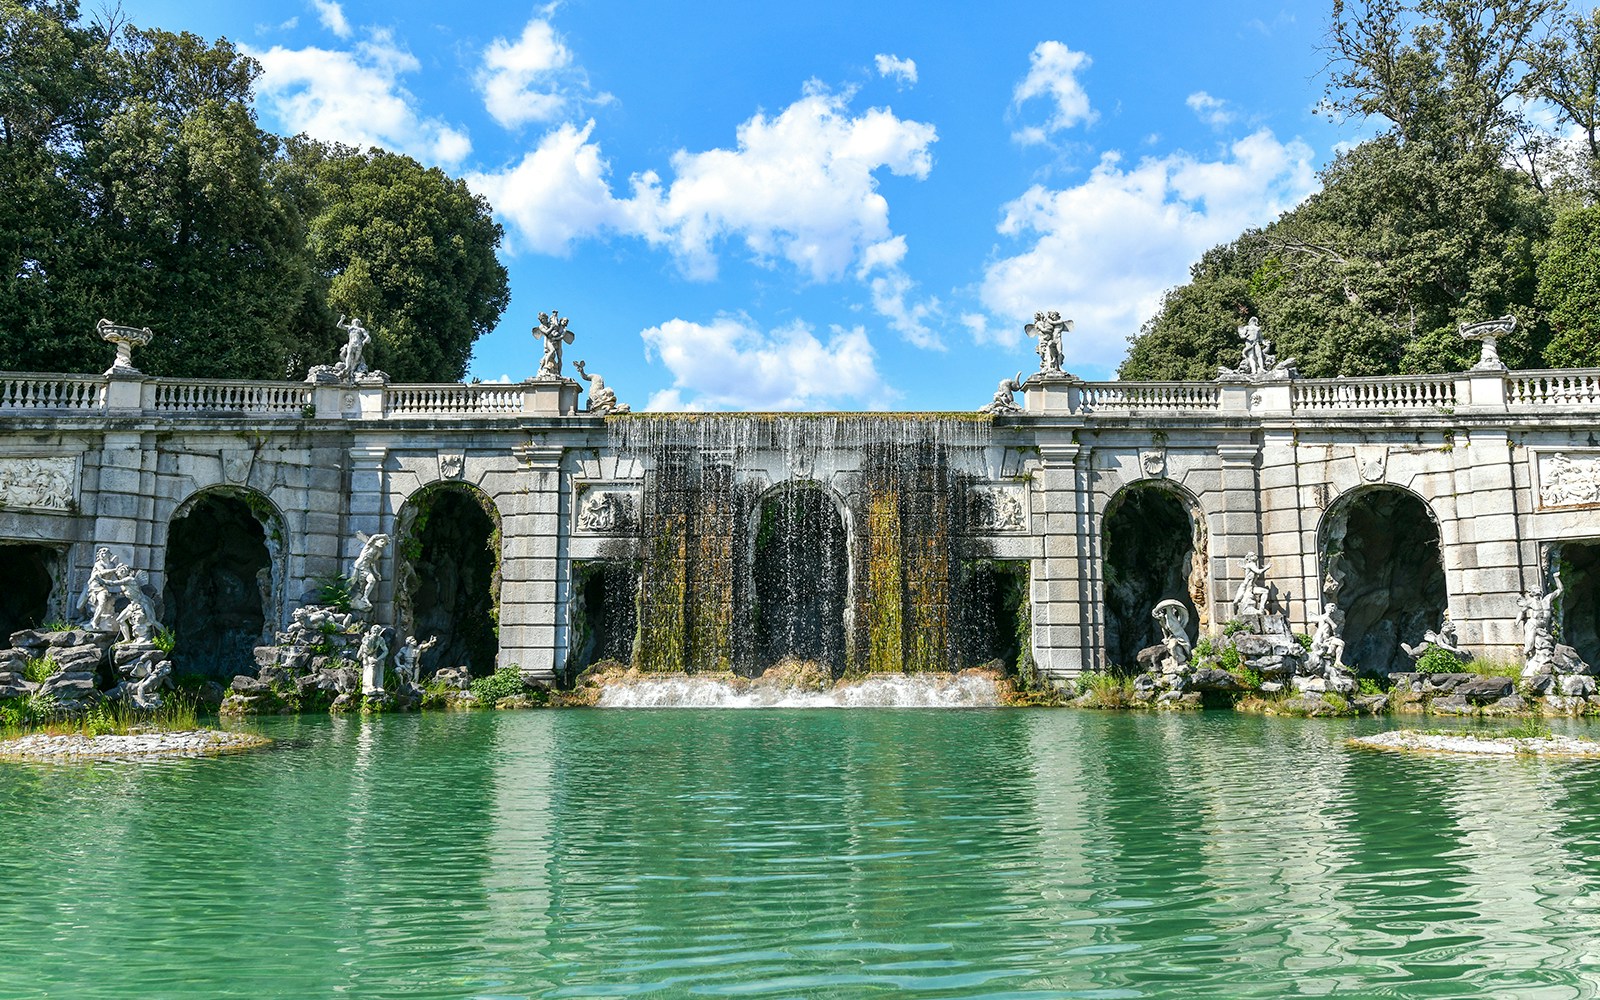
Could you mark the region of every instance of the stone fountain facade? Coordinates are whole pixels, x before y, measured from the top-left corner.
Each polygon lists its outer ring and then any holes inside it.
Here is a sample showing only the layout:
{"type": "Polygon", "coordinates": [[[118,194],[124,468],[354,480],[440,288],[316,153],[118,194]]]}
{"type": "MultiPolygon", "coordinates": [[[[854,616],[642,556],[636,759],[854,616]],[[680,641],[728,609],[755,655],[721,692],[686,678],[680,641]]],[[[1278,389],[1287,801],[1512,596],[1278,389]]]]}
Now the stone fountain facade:
{"type": "MultiPolygon", "coordinates": [[[[145,579],[158,606],[167,589],[171,526],[208,495],[241,497],[258,522],[271,560],[260,577],[263,639],[290,628],[296,610],[314,602],[315,580],[347,575],[369,537],[395,539],[378,558],[369,619],[395,628],[393,647],[413,631],[398,593],[418,496],[428,489],[464,491],[493,516],[498,662],[547,680],[565,671],[580,639],[578,576],[583,567],[652,565],[670,455],[693,456],[700,474],[749,502],[710,510],[693,545],[662,556],[692,591],[695,559],[732,582],[751,558],[752,517],[764,498],[802,484],[834,504],[849,555],[844,626],[863,649],[875,563],[860,554],[869,537],[916,551],[915,518],[901,511],[898,530],[872,532],[888,501],[872,486],[874,448],[926,448],[961,491],[956,558],[1025,566],[1031,655],[1042,673],[1061,680],[1108,665],[1109,630],[1135,627],[1107,609],[1131,583],[1107,578],[1108,518],[1134,492],[1152,490],[1190,520],[1178,596],[1192,609],[1191,639],[1215,634],[1237,614],[1238,567],[1248,558],[1271,564],[1273,612],[1309,635],[1356,565],[1369,575],[1377,557],[1358,546],[1350,502],[1371,494],[1404,499],[1436,530],[1442,602],[1465,651],[1512,660],[1525,655],[1524,595],[1551,591],[1564,566],[1600,545],[1600,371],[1507,371],[1488,364],[1457,375],[1326,380],[1302,379],[1270,355],[1204,383],[1085,382],[1059,370],[1061,320],[1040,319],[1042,372],[1003,384],[984,414],[762,415],[621,415],[613,392],[589,410],[578,407],[582,385],[560,375],[559,345],[571,336],[551,322],[542,376],[521,384],[390,385],[379,373],[289,383],[176,380],[145,375],[122,362],[103,375],[0,374],[0,546],[27,545],[50,556],[50,617],[68,618],[104,546],[145,579]]],[[[918,642],[921,601],[909,568],[888,579],[904,656],[918,642]]],[[[1403,614],[1377,611],[1369,629],[1374,650],[1422,640],[1403,614]]],[[[1594,608],[1593,575],[1565,583],[1570,606],[1594,608]]],[[[733,604],[724,617],[681,627],[738,628],[733,604]]],[[[734,598],[691,593],[687,600],[720,607],[734,598]]]]}

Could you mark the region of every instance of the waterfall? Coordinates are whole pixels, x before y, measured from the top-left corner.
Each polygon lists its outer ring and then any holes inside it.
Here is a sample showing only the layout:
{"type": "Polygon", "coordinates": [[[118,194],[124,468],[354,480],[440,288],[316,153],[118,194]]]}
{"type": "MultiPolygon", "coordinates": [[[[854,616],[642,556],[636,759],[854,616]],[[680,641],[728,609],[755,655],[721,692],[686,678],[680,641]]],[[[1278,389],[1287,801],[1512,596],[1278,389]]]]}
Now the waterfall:
{"type": "Polygon", "coordinates": [[[840,683],[822,690],[798,685],[750,682],[735,678],[686,675],[645,676],[604,683],[597,705],[603,708],[709,708],[726,709],[763,708],[987,708],[1001,705],[999,678],[993,672],[965,671],[954,674],[882,674],[840,683]]]}

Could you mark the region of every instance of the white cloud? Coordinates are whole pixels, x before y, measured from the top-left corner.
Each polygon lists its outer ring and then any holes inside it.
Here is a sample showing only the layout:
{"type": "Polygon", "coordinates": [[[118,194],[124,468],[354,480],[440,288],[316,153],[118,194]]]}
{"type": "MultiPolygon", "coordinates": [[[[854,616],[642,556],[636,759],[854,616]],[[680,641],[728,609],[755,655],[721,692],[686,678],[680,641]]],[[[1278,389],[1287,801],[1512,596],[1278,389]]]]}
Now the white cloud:
{"type": "Polygon", "coordinates": [[[563,93],[558,76],[572,65],[572,54],[546,19],[535,17],[526,24],[520,36],[514,43],[498,37],[485,49],[483,65],[478,81],[488,111],[505,128],[514,128],[534,122],[548,122],[558,119],[569,104],[569,98],[563,93]]]}
{"type": "Polygon", "coordinates": [[[311,0],[312,7],[316,10],[321,24],[339,38],[347,38],[351,36],[352,30],[339,2],[335,0],[311,0]]]}
{"type": "Polygon", "coordinates": [[[916,63],[911,58],[901,58],[892,54],[880,53],[874,56],[877,73],[881,76],[887,78],[893,77],[903,85],[913,85],[917,83],[918,77],[916,63]]]}
{"type": "Polygon", "coordinates": [[[593,121],[581,129],[566,123],[542,137],[535,149],[504,170],[471,174],[468,180],[513,228],[519,244],[541,253],[566,254],[577,240],[614,234],[634,235],[669,251],[691,280],[715,279],[724,244],[740,242],[762,266],[791,265],[811,282],[833,282],[852,275],[869,293],[875,310],[908,340],[921,346],[938,347],[938,337],[925,323],[938,303],[912,301],[915,285],[904,272],[905,240],[891,231],[888,202],[878,190],[879,171],[924,179],[932,168],[931,145],[938,139],[933,125],[900,119],[885,108],[852,114],[848,94],[834,94],[813,83],[799,99],[774,117],[759,113],[738,126],[736,147],[674,154],[670,183],[652,170],[632,176],[626,198],[614,194],[599,143],[591,141],[593,121]]]}
{"type": "Polygon", "coordinates": [[[1013,139],[1024,145],[1046,143],[1052,134],[1079,124],[1092,124],[1098,116],[1091,106],[1088,96],[1077,79],[1078,73],[1089,68],[1092,62],[1086,53],[1074,51],[1058,41],[1043,41],[1036,46],[1030,56],[1030,69],[1026,76],[1016,87],[1013,96],[1013,107],[1019,109],[1026,102],[1039,97],[1046,97],[1055,105],[1048,119],[1041,125],[1025,125],[1013,134],[1013,139]]]}
{"type": "Polygon", "coordinates": [[[1204,91],[1198,91],[1186,97],[1186,104],[1197,116],[1203,122],[1213,127],[1219,128],[1233,122],[1237,116],[1229,109],[1227,102],[1211,95],[1204,91]]]}
{"type": "Polygon", "coordinates": [[[887,201],[878,191],[878,170],[924,179],[932,168],[931,145],[938,139],[933,125],[900,119],[889,110],[875,108],[853,117],[848,109],[849,94],[837,94],[811,84],[803,97],[772,118],[759,113],[737,127],[737,147],[694,153],[681,151],[672,157],[674,179],[664,190],[653,173],[642,177],[637,197],[650,241],[668,246],[691,277],[709,279],[717,273],[716,245],[726,239],[740,240],[759,261],[786,260],[815,281],[837,280],[872,245],[891,238],[887,201]]]}
{"type": "MultiPolygon", "coordinates": [[[[1186,280],[1188,266],[1210,247],[1234,238],[1247,227],[1264,224],[1314,191],[1314,151],[1297,139],[1284,144],[1264,129],[1232,144],[1218,160],[1201,160],[1181,152],[1124,167],[1118,154],[1107,153],[1084,183],[1058,191],[1035,186],[1004,207],[999,233],[1032,242],[1023,252],[994,261],[987,267],[980,295],[988,311],[1019,329],[1038,309],[1060,309],[1078,322],[1066,345],[1068,361],[1087,366],[1111,366],[1124,353],[1125,341],[1156,310],[1162,291],[1186,280]]],[[[976,336],[987,328],[966,323],[976,336]]]]}
{"type": "Polygon", "coordinates": [[[885,408],[896,395],[883,381],[875,366],[875,354],[863,328],[832,327],[826,341],[820,341],[809,326],[798,321],[765,334],[739,318],[723,316],[706,325],[675,318],[641,332],[648,358],[662,362],[673,375],[673,386],[650,397],[648,410],[796,410],[833,408],[848,405],[885,408]]]}
{"type": "Polygon", "coordinates": [[[514,226],[516,244],[543,254],[566,255],[575,241],[611,231],[627,232],[636,228],[630,204],[614,198],[608,181],[609,165],[601,156],[600,146],[589,141],[595,124],[591,119],[582,129],[567,123],[543,136],[536,148],[507,170],[490,173],[469,173],[467,184],[488,199],[498,214],[514,226]]]}
{"type": "Polygon", "coordinates": [[[377,145],[450,167],[460,163],[472,150],[467,134],[437,118],[425,118],[416,113],[417,100],[399,82],[400,77],[421,68],[414,56],[396,44],[388,31],[375,30],[351,51],[316,48],[290,49],[279,46],[263,51],[240,47],[262,64],[263,72],[257,84],[258,101],[290,134],[303,132],[315,138],[358,146],[377,145]]]}

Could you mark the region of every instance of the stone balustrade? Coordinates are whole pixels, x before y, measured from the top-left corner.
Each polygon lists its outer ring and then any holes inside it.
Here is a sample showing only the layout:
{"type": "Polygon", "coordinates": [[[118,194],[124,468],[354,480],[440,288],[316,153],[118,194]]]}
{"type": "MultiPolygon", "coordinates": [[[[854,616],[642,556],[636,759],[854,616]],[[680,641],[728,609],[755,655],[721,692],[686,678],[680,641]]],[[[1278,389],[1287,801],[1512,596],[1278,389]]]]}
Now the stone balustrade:
{"type": "Polygon", "coordinates": [[[384,395],[384,412],[391,416],[428,416],[517,414],[524,411],[524,390],[522,385],[496,384],[409,384],[387,386],[384,395]]]}
{"type": "Polygon", "coordinates": [[[10,373],[0,376],[0,411],[98,411],[104,408],[105,378],[95,376],[10,373]]]}
{"type": "MultiPolygon", "coordinates": [[[[337,419],[475,419],[524,415],[578,416],[579,384],[560,378],[517,383],[342,384],[17,373],[0,373],[0,412],[192,415],[246,414],[267,417],[337,419]]],[[[1459,406],[1514,412],[1551,407],[1592,407],[1600,403],[1600,368],[1251,382],[1086,382],[1071,378],[1031,379],[1026,388],[1027,413],[1127,415],[1245,413],[1449,413],[1459,406]]]]}
{"type": "Polygon", "coordinates": [[[1329,410],[1374,410],[1378,411],[1435,410],[1453,407],[1457,404],[1456,376],[1440,375],[1297,380],[1291,383],[1291,406],[1296,411],[1329,410]]]}
{"type": "Polygon", "coordinates": [[[159,379],[152,382],[153,410],[170,413],[229,413],[268,414],[302,416],[312,402],[312,386],[302,383],[219,380],[191,380],[159,379]]]}

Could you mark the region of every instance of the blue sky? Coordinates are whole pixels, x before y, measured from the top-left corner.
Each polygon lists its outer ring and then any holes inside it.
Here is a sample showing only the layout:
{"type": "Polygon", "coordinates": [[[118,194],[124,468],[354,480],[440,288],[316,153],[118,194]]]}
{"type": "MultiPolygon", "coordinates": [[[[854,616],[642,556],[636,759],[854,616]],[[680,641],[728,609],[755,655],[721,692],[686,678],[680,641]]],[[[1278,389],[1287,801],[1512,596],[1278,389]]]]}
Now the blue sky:
{"type": "Polygon", "coordinates": [[[1276,216],[1315,189],[1314,172],[1360,130],[1313,114],[1323,91],[1323,3],[1148,3],[874,4],[861,2],[628,4],[575,0],[557,5],[346,0],[233,0],[227,3],[123,0],[134,24],[231,38],[264,64],[256,105],[264,128],[398,150],[470,180],[504,223],[512,302],[495,331],[477,341],[471,375],[487,380],[533,375],[540,353],[529,332],[540,310],[560,309],[578,336],[567,358],[584,360],[637,409],[973,409],[987,401],[1000,377],[1038,366],[1021,328],[1036,309],[1057,308],[1077,322],[1067,344],[1067,368],[1088,379],[1109,378],[1130,336],[1204,249],[1276,216]]]}

